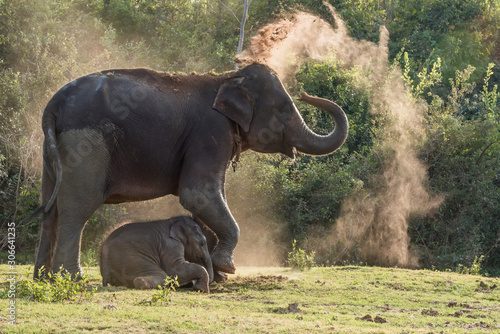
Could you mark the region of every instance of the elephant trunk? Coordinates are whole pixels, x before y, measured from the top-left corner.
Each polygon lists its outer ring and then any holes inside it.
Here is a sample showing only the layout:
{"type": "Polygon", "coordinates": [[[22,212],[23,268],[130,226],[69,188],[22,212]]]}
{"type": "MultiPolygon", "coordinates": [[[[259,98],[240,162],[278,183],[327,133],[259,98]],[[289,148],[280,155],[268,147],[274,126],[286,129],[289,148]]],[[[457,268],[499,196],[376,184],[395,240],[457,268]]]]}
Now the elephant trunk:
{"type": "Polygon", "coordinates": [[[203,260],[203,265],[207,271],[209,276],[209,284],[213,282],[214,280],[214,273],[213,266],[210,255],[207,251],[207,255],[203,260]]]}
{"type": "Polygon", "coordinates": [[[293,146],[300,152],[310,155],[326,155],[332,153],[342,146],[347,138],[349,129],[348,120],[342,108],[335,103],[326,99],[310,96],[303,91],[299,100],[307,103],[311,105],[322,109],[328,112],[334,119],[336,125],[334,130],[329,134],[325,136],[319,135],[310,130],[302,119],[300,123],[295,126],[298,134],[293,140],[293,146]]]}

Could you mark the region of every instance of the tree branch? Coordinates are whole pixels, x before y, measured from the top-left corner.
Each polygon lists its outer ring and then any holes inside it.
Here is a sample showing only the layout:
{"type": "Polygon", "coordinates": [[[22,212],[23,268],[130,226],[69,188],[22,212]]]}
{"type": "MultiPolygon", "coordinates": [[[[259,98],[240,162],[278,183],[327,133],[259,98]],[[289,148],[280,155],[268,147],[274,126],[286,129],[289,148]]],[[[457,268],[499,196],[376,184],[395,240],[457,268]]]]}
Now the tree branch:
{"type": "Polygon", "coordinates": [[[481,153],[477,160],[475,164],[478,165],[482,159],[484,155],[489,148],[496,143],[498,142],[495,141],[491,141],[481,153]]]}
{"type": "Polygon", "coordinates": [[[237,17],[233,11],[225,4],[224,4],[222,0],[219,0],[220,4],[222,4],[222,6],[224,6],[230,13],[231,11],[231,13],[238,22],[239,23],[241,24],[241,22],[237,17]]]}

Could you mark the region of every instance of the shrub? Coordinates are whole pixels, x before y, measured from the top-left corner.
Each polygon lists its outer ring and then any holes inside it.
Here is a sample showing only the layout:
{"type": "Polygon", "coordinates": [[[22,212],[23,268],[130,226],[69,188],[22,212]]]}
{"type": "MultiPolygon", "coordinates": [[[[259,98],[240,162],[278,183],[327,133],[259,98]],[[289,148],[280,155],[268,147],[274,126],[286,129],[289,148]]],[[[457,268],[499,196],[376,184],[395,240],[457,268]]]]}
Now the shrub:
{"type": "MultiPolygon", "coordinates": [[[[50,302],[73,301],[92,300],[98,287],[91,287],[87,275],[83,274],[78,281],[73,280],[71,275],[62,269],[56,273],[47,273],[47,279],[34,280],[30,278],[31,274],[31,266],[25,271],[25,278],[17,282],[17,296],[30,300],[40,302],[50,302]]],[[[44,269],[40,269],[38,277],[42,277],[44,269]]]]}
{"type": "Polygon", "coordinates": [[[313,251],[308,254],[302,249],[297,247],[297,242],[295,239],[292,244],[292,251],[288,253],[288,263],[290,267],[298,269],[302,271],[306,269],[310,269],[316,265],[314,258],[316,253],[313,251]]]}
{"type": "Polygon", "coordinates": [[[461,274],[472,275],[479,275],[480,272],[482,268],[481,267],[481,262],[483,261],[484,257],[482,254],[480,257],[476,256],[471,266],[469,267],[459,264],[456,271],[461,274]]]}
{"type": "Polygon", "coordinates": [[[473,67],[457,72],[455,78],[451,81],[452,91],[445,101],[431,94],[432,101],[426,121],[426,140],[422,148],[421,156],[428,166],[429,184],[434,193],[443,194],[445,199],[437,212],[430,216],[413,219],[409,229],[413,242],[422,249],[421,264],[427,267],[435,266],[441,269],[477,264],[478,257],[484,255],[482,266],[492,274],[499,274],[500,240],[500,202],[498,161],[500,154],[500,110],[497,103],[499,94],[495,85],[490,85],[489,80],[493,73],[491,64],[487,71],[480,94],[470,94],[474,89],[474,84],[469,82],[473,67]],[[474,116],[466,110],[476,109],[474,116]]]}

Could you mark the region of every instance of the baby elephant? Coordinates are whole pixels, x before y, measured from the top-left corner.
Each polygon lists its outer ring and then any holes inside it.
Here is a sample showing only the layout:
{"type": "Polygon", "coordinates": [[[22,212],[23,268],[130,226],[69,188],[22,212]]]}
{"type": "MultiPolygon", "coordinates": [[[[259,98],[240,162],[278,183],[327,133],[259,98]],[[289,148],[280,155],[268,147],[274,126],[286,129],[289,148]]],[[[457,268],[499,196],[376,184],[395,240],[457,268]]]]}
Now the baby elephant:
{"type": "Polygon", "coordinates": [[[110,234],[102,244],[100,267],[104,287],[109,284],[116,286],[124,286],[139,289],[152,289],[164,284],[166,276],[172,277],[176,276],[180,286],[193,282],[195,290],[209,293],[209,284],[213,279],[213,269],[206,239],[197,223],[191,217],[181,216],[165,220],[139,223],[130,223],[119,227],[110,234]]]}

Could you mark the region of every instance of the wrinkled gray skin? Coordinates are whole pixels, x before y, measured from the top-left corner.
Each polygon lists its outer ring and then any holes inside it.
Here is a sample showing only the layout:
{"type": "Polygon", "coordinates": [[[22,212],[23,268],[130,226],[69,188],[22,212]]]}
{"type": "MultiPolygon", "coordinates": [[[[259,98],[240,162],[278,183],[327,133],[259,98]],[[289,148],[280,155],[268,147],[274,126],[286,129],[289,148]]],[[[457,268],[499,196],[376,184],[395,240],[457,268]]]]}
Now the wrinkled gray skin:
{"type": "Polygon", "coordinates": [[[197,224],[190,217],[181,216],[166,220],[138,223],[131,223],[120,226],[110,234],[102,244],[100,267],[103,286],[112,285],[140,289],[153,289],[163,285],[167,276],[176,277],[181,286],[194,282],[193,289],[208,293],[210,277],[213,277],[213,269],[206,238],[197,224]]]}
{"type": "Polygon", "coordinates": [[[222,75],[172,75],[145,69],[111,70],[88,75],[72,81],[59,90],[48,103],[42,118],[42,127],[45,135],[42,183],[42,201],[45,213],[42,220],[41,235],[35,267],[35,277],[42,266],[57,271],[61,265],[69,272],[76,276],[81,273],[80,260],[81,235],[86,221],[98,207],[105,203],[117,203],[147,200],[171,194],[177,195],[184,208],[203,221],[217,236],[219,243],[211,255],[213,265],[216,272],[234,273],[233,253],[239,238],[239,228],[227,205],[224,187],[226,171],[236,152],[238,132],[241,136],[241,149],[269,153],[278,152],[293,158],[296,150],[311,155],[329,154],[341,147],[348,135],[348,122],[345,114],[339,106],[330,101],[303,93],[300,100],[323,109],[333,116],[337,127],[329,135],[321,136],[314,133],[308,128],[277,75],[265,65],[252,64],[236,72],[222,75]]]}

